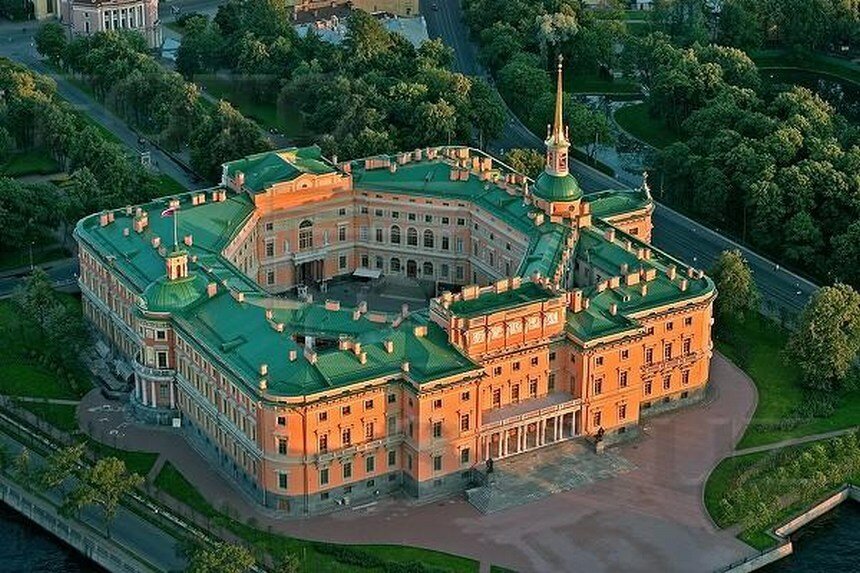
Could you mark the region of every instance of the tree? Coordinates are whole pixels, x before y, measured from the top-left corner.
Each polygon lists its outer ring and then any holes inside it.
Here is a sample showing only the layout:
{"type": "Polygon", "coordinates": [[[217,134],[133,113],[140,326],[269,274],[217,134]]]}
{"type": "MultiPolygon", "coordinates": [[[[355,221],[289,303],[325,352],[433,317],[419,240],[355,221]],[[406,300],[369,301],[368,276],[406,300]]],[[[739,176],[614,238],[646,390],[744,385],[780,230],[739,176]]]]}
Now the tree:
{"type": "Polygon", "coordinates": [[[533,149],[525,148],[516,148],[508,151],[505,155],[505,162],[517,171],[526,175],[531,178],[535,178],[543,171],[545,164],[545,160],[543,154],[533,149]]]}
{"type": "Polygon", "coordinates": [[[35,36],[35,42],[38,52],[49,59],[55,65],[59,65],[64,59],[66,50],[68,45],[67,35],[63,26],[57,22],[46,22],[40,27],[35,36]]]}
{"type": "Polygon", "coordinates": [[[67,495],[65,506],[75,511],[80,511],[84,506],[93,505],[101,507],[106,520],[106,525],[110,536],[110,524],[113,520],[122,498],[133,491],[144,483],[144,478],[135,473],[129,473],[123,461],[113,457],[106,457],[97,461],[94,466],[83,471],[74,490],[67,495]]]}
{"type": "Polygon", "coordinates": [[[286,553],[278,562],[275,569],[275,573],[299,573],[301,566],[300,558],[294,553],[286,553]]]}
{"type": "Polygon", "coordinates": [[[255,560],[252,554],[242,546],[222,542],[211,546],[199,547],[191,556],[188,573],[247,573],[255,564],[255,560]]]}
{"type": "Polygon", "coordinates": [[[506,66],[501,69],[498,75],[498,84],[503,95],[514,110],[521,113],[528,109],[530,103],[544,94],[551,91],[551,84],[545,72],[539,65],[537,58],[533,55],[522,52],[514,56],[506,66]]]}
{"type": "Polygon", "coordinates": [[[13,471],[15,476],[28,490],[30,486],[31,462],[29,450],[25,446],[14,460],[13,471]]]}
{"type": "Polygon", "coordinates": [[[832,245],[831,268],[837,279],[851,284],[856,288],[860,288],[860,220],[852,223],[845,232],[834,236],[831,241],[832,245]]]}
{"type": "Polygon", "coordinates": [[[60,486],[69,478],[79,473],[84,452],[85,447],[83,442],[75,445],[60,449],[55,451],[50,455],[44,468],[39,477],[39,481],[41,486],[46,489],[52,489],[60,486]]]}
{"type": "Polygon", "coordinates": [[[507,113],[504,104],[496,90],[481,78],[473,78],[469,95],[470,117],[472,124],[479,130],[481,142],[485,144],[489,140],[494,139],[501,134],[507,120],[507,113]]]}
{"type": "Polygon", "coordinates": [[[856,362],[860,348],[860,295],[850,286],[838,283],[831,287],[823,287],[815,293],[803,312],[797,330],[791,334],[786,350],[786,355],[800,370],[804,384],[811,389],[826,392],[838,391],[843,388],[852,368],[856,368],[856,362]]]}
{"type": "Polygon", "coordinates": [[[562,12],[550,14],[542,14],[537,16],[535,21],[537,30],[536,35],[540,48],[541,54],[546,62],[551,55],[550,48],[557,49],[559,45],[566,42],[575,36],[579,29],[579,25],[575,14],[562,12]]]}
{"type": "Polygon", "coordinates": [[[747,315],[757,311],[760,299],[758,291],[753,279],[752,272],[743,254],[738,250],[728,250],[721,253],[710,274],[717,288],[718,295],[715,304],[716,313],[720,320],[732,320],[743,321],[747,315]]]}
{"type": "Polygon", "coordinates": [[[227,102],[222,99],[211,111],[196,131],[191,152],[192,163],[199,172],[207,174],[213,178],[217,178],[221,164],[236,158],[242,157],[268,149],[268,142],[263,138],[257,125],[243,116],[227,102]]]}

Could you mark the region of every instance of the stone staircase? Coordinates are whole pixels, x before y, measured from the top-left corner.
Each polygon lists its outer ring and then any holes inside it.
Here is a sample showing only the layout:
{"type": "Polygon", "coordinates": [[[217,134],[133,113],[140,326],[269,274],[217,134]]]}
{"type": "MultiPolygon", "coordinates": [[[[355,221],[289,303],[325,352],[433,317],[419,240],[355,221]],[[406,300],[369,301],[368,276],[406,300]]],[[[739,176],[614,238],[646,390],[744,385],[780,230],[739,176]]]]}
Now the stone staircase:
{"type": "Polygon", "coordinates": [[[483,484],[466,490],[466,499],[481,513],[488,514],[536,501],[555,494],[608,478],[634,469],[633,465],[625,459],[611,452],[596,454],[589,445],[576,441],[572,441],[495,462],[495,472],[489,475],[483,484]]]}

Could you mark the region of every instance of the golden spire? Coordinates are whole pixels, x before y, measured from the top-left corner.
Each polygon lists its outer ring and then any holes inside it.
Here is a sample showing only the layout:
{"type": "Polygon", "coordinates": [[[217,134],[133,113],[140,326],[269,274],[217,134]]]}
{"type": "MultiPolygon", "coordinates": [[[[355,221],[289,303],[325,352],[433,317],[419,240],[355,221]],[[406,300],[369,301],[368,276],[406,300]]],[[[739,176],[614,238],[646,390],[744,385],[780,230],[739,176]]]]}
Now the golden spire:
{"type": "Polygon", "coordinates": [[[557,89],[553,130],[552,134],[554,142],[559,143],[564,140],[563,113],[563,81],[562,72],[563,56],[559,53],[557,68],[557,89]]]}

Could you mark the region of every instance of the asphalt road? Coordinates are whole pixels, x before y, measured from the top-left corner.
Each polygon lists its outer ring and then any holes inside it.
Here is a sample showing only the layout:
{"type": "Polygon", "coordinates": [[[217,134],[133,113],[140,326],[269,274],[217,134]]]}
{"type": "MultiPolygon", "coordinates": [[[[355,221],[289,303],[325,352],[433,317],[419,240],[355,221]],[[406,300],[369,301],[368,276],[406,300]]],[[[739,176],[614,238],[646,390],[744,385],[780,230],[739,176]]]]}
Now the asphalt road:
{"type": "MultiPolygon", "coordinates": [[[[71,257],[39,265],[48,275],[57,289],[67,292],[74,292],[78,291],[77,278],[79,271],[78,258],[71,257]]],[[[0,299],[7,298],[14,294],[22,279],[29,274],[29,268],[22,268],[15,271],[0,273],[0,299]]]]}
{"type": "MultiPolygon", "coordinates": [[[[817,285],[782,268],[776,264],[713,230],[690,219],[662,204],[658,203],[653,216],[654,230],[652,240],[656,247],[679,260],[700,268],[709,269],[723,250],[739,248],[750,263],[757,285],[762,295],[764,311],[776,316],[790,316],[798,314],[816,289],[817,285]]],[[[462,18],[459,0],[421,0],[420,8],[427,22],[429,35],[433,38],[441,38],[445,44],[454,49],[454,69],[465,74],[487,76],[477,59],[476,49],[469,39],[469,32],[462,18]]],[[[509,111],[509,119],[501,137],[487,145],[496,154],[515,147],[534,148],[543,151],[544,143],[541,138],[531,132],[509,111]]],[[[585,194],[607,189],[622,189],[628,186],[578,161],[571,160],[570,166],[585,194]]]]}

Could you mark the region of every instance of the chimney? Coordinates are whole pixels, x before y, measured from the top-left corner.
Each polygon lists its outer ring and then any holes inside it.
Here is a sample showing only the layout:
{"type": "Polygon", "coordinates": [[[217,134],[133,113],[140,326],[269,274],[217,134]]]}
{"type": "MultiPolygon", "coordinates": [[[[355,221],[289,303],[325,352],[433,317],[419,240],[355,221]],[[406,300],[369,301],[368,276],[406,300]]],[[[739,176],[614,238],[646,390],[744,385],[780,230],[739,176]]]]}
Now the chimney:
{"type": "Polygon", "coordinates": [[[184,237],[184,244],[189,247],[193,245],[193,240],[192,235],[189,234],[184,237]]]}
{"type": "Polygon", "coordinates": [[[609,309],[610,314],[614,316],[617,315],[618,309],[618,304],[614,302],[610,304],[609,309]]]}
{"type": "Polygon", "coordinates": [[[681,279],[679,285],[680,290],[683,292],[687,290],[688,283],[687,279],[681,279]]]}
{"type": "Polygon", "coordinates": [[[259,382],[259,390],[263,392],[267,391],[267,380],[262,378],[259,382]]]}
{"type": "Polygon", "coordinates": [[[676,267],[674,264],[670,264],[667,269],[667,276],[670,280],[674,280],[676,276],[676,267]]]}
{"type": "Polygon", "coordinates": [[[401,371],[407,373],[410,371],[410,365],[408,361],[404,362],[403,362],[401,366],[401,371]]]}
{"type": "Polygon", "coordinates": [[[268,373],[268,366],[266,363],[262,363],[259,367],[259,374],[262,376],[266,376],[268,373]]]}
{"type": "Polygon", "coordinates": [[[361,352],[358,356],[359,361],[362,365],[366,364],[367,360],[367,353],[365,352],[361,352]]]}
{"type": "Polygon", "coordinates": [[[160,237],[156,236],[155,236],[151,239],[151,243],[154,248],[158,248],[161,244],[161,242],[160,237]]]}
{"type": "Polygon", "coordinates": [[[640,293],[643,298],[647,296],[648,290],[648,286],[647,282],[642,282],[644,283],[641,283],[640,293]]]}
{"type": "Polygon", "coordinates": [[[389,340],[385,340],[383,343],[384,348],[387,353],[392,353],[394,348],[393,341],[389,340]]]}
{"type": "Polygon", "coordinates": [[[107,213],[101,213],[99,217],[99,222],[101,227],[104,227],[108,225],[109,221],[109,219],[107,213]]]}
{"type": "Polygon", "coordinates": [[[210,298],[214,297],[217,293],[217,284],[213,282],[209,282],[207,286],[207,294],[209,298],[210,298]]]}
{"type": "Polygon", "coordinates": [[[123,235],[124,237],[128,237],[130,233],[130,229],[127,227],[123,229],[123,235]]]}
{"type": "Polygon", "coordinates": [[[360,355],[361,351],[362,345],[360,341],[356,341],[353,345],[353,351],[355,355],[360,355]]]}
{"type": "Polygon", "coordinates": [[[289,353],[289,361],[291,362],[295,362],[297,358],[297,351],[295,350],[290,350],[289,353]]]}
{"type": "Polygon", "coordinates": [[[570,303],[569,307],[573,313],[577,313],[581,311],[583,306],[583,295],[581,290],[576,290],[569,293],[570,299],[570,303]]]}
{"type": "Polygon", "coordinates": [[[604,236],[605,239],[610,242],[613,242],[615,238],[615,230],[614,228],[610,228],[605,231],[604,236]]]}
{"type": "Polygon", "coordinates": [[[243,303],[245,297],[244,292],[238,292],[236,298],[237,301],[241,303],[243,303]]]}
{"type": "Polygon", "coordinates": [[[427,327],[426,325],[422,325],[420,326],[416,326],[413,331],[414,335],[418,338],[426,337],[427,333],[427,327]]]}

